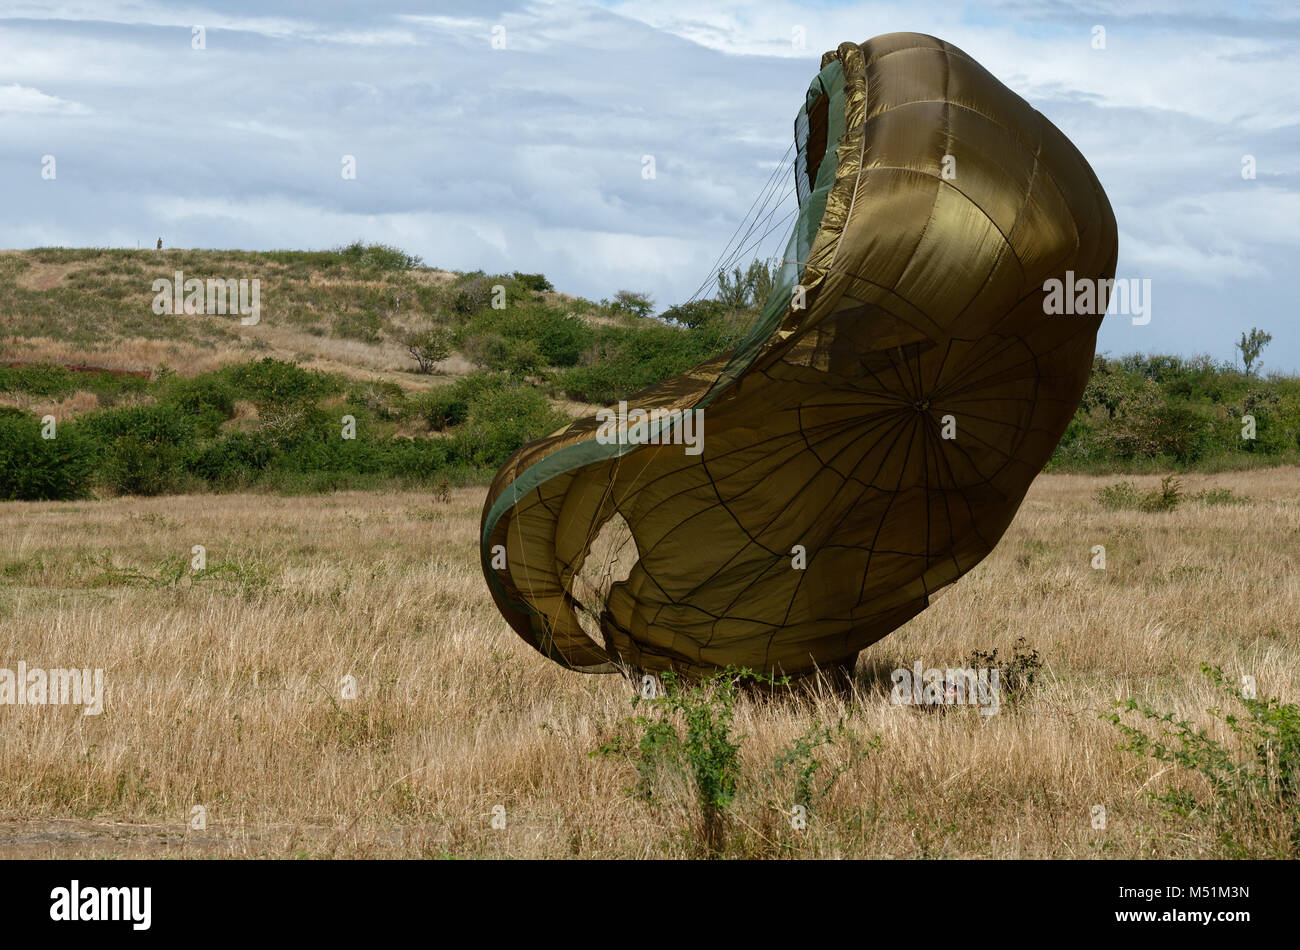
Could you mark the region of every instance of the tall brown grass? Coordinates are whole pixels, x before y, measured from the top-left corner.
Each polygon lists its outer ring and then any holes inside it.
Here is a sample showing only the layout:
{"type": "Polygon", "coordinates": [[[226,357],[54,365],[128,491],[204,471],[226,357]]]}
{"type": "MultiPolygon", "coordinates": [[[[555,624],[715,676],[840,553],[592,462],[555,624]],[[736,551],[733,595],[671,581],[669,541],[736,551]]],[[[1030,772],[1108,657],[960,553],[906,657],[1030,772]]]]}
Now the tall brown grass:
{"type": "MultiPolygon", "coordinates": [[[[652,857],[693,855],[688,794],[654,805],[632,794],[637,775],[625,760],[589,754],[625,727],[634,687],[622,679],[568,673],[523,645],[496,613],[479,572],[476,541],[482,490],[455,489],[446,505],[427,495],[388,493],[298,497],[242,495],[0,505],[0,667],[103,667],[110,695],[100,717],[67,707],[0,706],[0,854],[134,854],[372,856],[652,857]],[[205,545],[208,571],[198,577],[189,569],[192,545],[205,545]],[[206,807],[206,830],[186,829],[194,806],[206,807]],[[339,695],[346,676],[357,682],[354,700],[339,695]],[[505,829],[491,827],[497,805],[504,807],[505,829]]],[[[1187,490],[1228,485],[1250,503],[1216,508],[1193,500],[1161,514],[1103,510],[1094,494],[1107,480],[1080,476],[1041,476],[997,550],[913,621],[862,654],[853,698],[825,690],[739,700],[735,725],[741,740],[741,788],[721,854],[735,856],[981,857],[1211,857],[1226,853],[1213,830],[1166,815],[1150,793],[1177,786],[1204,793],[1194,780],[1120,752],[1116,730],[1098,716],[1129,695],[1198,721],[1220,700],[1197,670],[1203,660],[1258,677],[1260,695],[1300,696],[1300,469],[1185,478],[1187,490]],[[1009,648],[1023,635],[1046,665],[1024,708],[981,719],[972,709],[928,716],[889,703],[890,669],[957,665],[974,649],[1009,648]],[[814,723],[844,721],[880,748],[852,759],[842,745],[821,749],[827,769],[845,768],[802,832],[791,829],[779,786],[762,785],[775,757],[814,723]],[[1095,544],[1107,547],[1106,570],[1089,567],[1095,544]],[[1091,809],[1106,807],[1107,828],[1092,828],[1091,809]]],[[[1250,854],[1277,854],[1287,828],[1266,824],[1236,831],[1250,854]]]]}

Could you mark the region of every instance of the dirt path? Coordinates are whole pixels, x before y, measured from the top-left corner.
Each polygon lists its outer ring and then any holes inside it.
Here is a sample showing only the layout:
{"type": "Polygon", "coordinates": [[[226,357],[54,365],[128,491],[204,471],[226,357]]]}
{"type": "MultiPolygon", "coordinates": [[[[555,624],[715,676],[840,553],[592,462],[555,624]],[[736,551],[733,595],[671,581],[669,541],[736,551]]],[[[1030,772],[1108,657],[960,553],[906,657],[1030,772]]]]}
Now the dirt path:
{"type": "Polygon", "coordinates": [[[53,289],[67,276],[80,268],[77,264],[31,263],[27,270],[23,271],[16,279],[17,285],[25,289],[37,291],[47,291],[53,289]]]}

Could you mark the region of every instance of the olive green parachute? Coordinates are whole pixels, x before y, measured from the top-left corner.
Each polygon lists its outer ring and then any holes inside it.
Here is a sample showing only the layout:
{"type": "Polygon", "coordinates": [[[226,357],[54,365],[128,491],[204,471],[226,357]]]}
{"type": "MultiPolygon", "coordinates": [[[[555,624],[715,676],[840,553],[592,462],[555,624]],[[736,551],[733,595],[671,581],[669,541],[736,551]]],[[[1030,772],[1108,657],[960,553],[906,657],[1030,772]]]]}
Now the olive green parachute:
{"type": "Polygon", "coordinates": [[[566,667],[593,673],[630,668],[702,672],[730,664],[795,675],[843,663],[926,608],[931,596],[975,566],[997,543],[1077,407],[1090,370],[1105,298],[1089,313],[1047,314],[1045,282],[1112,280],[1117,252],[1116,223],[1106,195],[1085,159],[1056,127],[959,49],[930,36],[900,32],[828,52],[796,118],[798,216],[775,287],[755,325],[735,350],[628,398],[626,412],[588,417],[522,449],[501,468],[489,490],[480,530],[482,567],[500,611],[524,640],[566,667]]]}

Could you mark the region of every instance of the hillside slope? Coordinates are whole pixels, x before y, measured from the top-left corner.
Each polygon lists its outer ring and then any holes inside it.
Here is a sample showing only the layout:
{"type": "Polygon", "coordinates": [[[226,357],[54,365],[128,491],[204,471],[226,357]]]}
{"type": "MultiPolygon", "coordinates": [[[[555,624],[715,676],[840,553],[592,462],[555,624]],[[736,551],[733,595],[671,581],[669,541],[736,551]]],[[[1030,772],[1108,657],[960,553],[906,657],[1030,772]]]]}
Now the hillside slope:
{"type": "MultiPolygon", "coordinates": [[[[517,448],[573,419],[733,348],[753,322],[773,278],[763,261],[718,278],[718,298],[681,304],[654,318],[648,298],[625,290],[600,303],[560,293],[541,274],[464,274],[431,268],[396,248],[358,243],[330,251],[241,251],[61,249],[0,252],[0,500],[67,497],[100,492],[138,494],[261,486],[282,491],[362,488],[398,482],[437,485],[485,479],[517,448]],[[221,307],[214,285],[233,294],[221,307]],[[58,425],[59,443],[51,444],[50,419],[58,425]],[[238,288],[251,316],[242,320],[238,288]]],[[[1272,374],[1265,378],[1206,357],[1131,355],[1117,359],[1097,356],[1089,386],[1048,468],[1087,472],[1241,468],[1300,461],[1300,379],[1272,374]]]]}
{"type": "MultiPolygon", "coordinates": [[[[164,365],[183,375],[193,375],[256,357],[268,356],[355,379],[383,379],[411,389],[427,388],[440,377],[419,377],[401,341],[403,335],[439,318],[444,300],[462,275],[424,267],[408,268],[393,260],[370,262],[338,252],[266,252],[180,250],[40,249],[0,252],[0,324],[6,361],[92,366],[115,370],[150,371],[164,365]],[[238,315],[153,313],[155,279],[174,280],[177,271],[187,279],[259,280],[260,319],[256,326],[242,326],[238,315]]],[[[460,356],[439,363],[438,370],[454,376],[470,372],[471,366],[460,356]]],[[[548,298],[559,305],[573,298],[551,293],[548,298]]]]}
{"type": "Polygon", "coordinates": [[[435,484],[484,478],[522,444],[649,384],[683,371],[734,344],[753,315],[750,308],[709,306],[692,314],[691,327],[650,317],[648,299],[625,291],[600,304],[556,292],[541,274],[461,274],[430,268],[393,247],[359,244],[321,252],[147,251],[54,248],[0,252],[0,499],[67,497],[93,492],[144,494],[257,485],[294,490],[369,487],[390,479],[435,484]]]}

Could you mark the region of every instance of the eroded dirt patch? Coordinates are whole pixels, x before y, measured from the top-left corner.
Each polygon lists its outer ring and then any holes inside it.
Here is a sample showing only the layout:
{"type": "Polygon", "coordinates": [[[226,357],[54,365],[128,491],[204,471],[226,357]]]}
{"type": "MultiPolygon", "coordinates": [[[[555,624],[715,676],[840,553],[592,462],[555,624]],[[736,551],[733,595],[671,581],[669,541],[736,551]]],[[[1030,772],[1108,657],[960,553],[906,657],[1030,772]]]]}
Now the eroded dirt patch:
{"type": "Polygon", "coordinates": [[[17,276],[16,281],[17,285],[26,289],[37,291],[47,291],[53,289],[65,278],[81,268],[77,264],[45,263],[31,263],[27,269],[17,276]]]}

